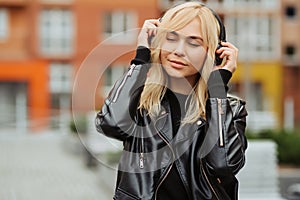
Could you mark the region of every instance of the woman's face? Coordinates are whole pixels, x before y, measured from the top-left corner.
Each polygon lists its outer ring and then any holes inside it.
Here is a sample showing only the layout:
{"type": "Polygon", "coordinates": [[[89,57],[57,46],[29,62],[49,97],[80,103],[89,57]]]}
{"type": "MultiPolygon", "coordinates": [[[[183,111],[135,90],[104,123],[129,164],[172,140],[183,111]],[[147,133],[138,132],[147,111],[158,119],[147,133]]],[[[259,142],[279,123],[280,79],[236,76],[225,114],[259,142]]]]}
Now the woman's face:
{"type": "Polygon", "coordinates": [[[202,36],[200,32],[200,23],[198,19],[194,19],[193,21],[181,29],[174,31],[169,31],[166,36],[165,40],[163,41],[162,46],[160,57],[162,65],[167,73],[171,78],[186,78],[188,82],[193,86],[196,82],[198,77],[198,73],[201,69],[205,61],[207,52],[207,48],[203,45],[203,41],[202,36]]]}

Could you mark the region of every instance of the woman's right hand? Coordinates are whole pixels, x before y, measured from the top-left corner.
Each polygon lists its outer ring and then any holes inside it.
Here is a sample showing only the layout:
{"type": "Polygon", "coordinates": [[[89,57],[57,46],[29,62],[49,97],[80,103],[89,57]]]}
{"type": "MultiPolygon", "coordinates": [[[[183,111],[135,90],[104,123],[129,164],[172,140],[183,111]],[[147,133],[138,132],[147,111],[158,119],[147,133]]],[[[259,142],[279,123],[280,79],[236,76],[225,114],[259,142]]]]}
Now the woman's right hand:
{"type": "Polygon", "coordinates": [[[160,22],[158,19],[148,19],[150,20],[145,20],[141,30],[138,36],[137,45],[138,46],[143,46],[149,48],[150,46],[150,42],[151,38],[155,36],[157,32],[157,27],[159,26],[160,22]]]}

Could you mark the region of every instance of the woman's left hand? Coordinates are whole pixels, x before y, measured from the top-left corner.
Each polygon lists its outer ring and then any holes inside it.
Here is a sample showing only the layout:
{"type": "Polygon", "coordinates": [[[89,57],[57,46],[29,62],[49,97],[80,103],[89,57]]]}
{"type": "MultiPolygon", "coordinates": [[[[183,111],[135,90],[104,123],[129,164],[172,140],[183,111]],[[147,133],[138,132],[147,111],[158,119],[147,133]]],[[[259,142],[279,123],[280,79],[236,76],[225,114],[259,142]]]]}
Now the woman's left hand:
{"type": "Polygon", "coordinates": [[[220,58],[222,58],[226,57],[223,65],[216,66],[215,65],[214,70],[223,69],[229,70],[231,73],[235,73],[234,72],[237,68],[238,50],[234,45],[229,42],[221,42],[222,46],[222,47],[217,50],[216,53],[219,54],[220,54],[220,58]]]}

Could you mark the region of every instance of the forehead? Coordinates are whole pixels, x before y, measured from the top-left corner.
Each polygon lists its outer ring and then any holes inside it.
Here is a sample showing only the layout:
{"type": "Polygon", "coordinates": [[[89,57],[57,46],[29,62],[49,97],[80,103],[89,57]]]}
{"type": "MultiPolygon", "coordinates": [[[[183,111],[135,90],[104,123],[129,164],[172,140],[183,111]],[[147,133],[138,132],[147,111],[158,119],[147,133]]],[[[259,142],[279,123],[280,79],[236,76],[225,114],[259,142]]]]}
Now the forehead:
{"type": "Polygon", "coordinates": [[[186,36],[196,36],[200,37],[202,36],[201,31],[201,27],[200,20],[196,18],[194,19],[188,24],[182,28],[175,31],[177,32],[181,35],[186,36]]]}

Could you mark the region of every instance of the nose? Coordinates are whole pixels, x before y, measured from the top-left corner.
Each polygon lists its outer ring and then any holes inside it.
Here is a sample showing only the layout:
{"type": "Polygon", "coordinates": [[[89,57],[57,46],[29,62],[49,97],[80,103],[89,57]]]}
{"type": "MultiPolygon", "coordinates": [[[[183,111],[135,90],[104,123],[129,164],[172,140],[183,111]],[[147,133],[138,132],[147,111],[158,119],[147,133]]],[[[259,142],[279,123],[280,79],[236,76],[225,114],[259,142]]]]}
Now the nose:
{"type": "Polygon", "coordinates": [[[184,41],[182,40],[180,40],[177,45],[174,51],[174,54],[180,57],[181,57],[185,56],[184,41]]]}

